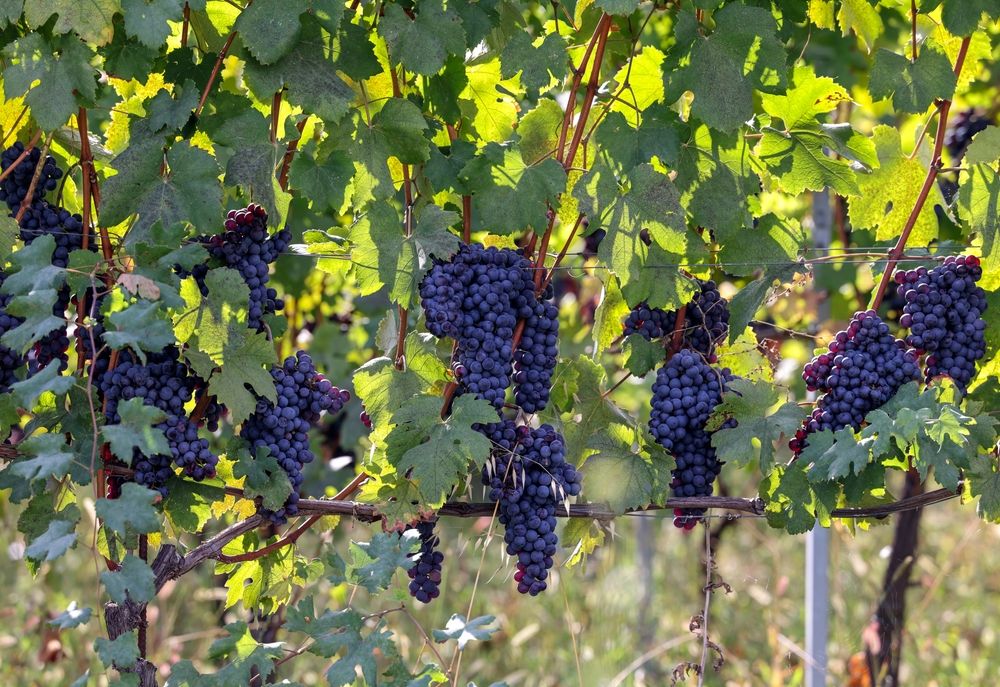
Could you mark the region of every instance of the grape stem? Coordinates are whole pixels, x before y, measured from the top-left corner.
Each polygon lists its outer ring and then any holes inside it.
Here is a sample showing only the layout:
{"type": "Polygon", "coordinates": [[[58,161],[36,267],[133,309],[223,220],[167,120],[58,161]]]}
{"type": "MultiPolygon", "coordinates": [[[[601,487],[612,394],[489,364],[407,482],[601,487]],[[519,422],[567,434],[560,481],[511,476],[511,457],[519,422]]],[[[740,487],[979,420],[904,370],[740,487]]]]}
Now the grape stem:
{"type": "MultiPolygon", "coordinates": [[[[28,187],[24,200],[21,204],[15,217],[15,222],[20,223],[23,217],[30,205],[33,197],[44,166],[46,157],[54,134],[50,133],[45,142],[40,152],[39,161],[35,168],[34,172],[28,187]]],[[[13,169],[14,164],[8,169],[13,169]]]]}
{"type": "MultiPolygon", "coordinates": [[[[409,239],[412,235],[412,221],[413,199],[410,171],[410,165],[403,163],[402,167],[404,200],[405,204],[404,211],[404,238],[409,239]]],[[[403,370],[405,362],[405,342],[408,325],[408,311],[401,303],[398,307],[399,323],[397,340],[394,361],[397,370],[403,370]]],[[[400,85],[400,77],[397,73],[395,67],[390,66],[390,72],[393,96],[397,98],[402,98],[402,93],[400,85]]],[[[402,65],[399,72],[403,70],[402,65]]]]}
{"type": "Polygon", "coordinates": [[[183,8],[183,19],[181,35],[181,46],[187,48],[190,20],[190,6],[186,1],[183,8]]]}
{"type": "Polygon", "coordinates": [[[16,169],[24,159],[26,159],[37,144],[41,136],[41,130],[37,130],[29,143],[25,147],[21,154],[14,160],[10,166],[0,174],[0,181],[2,181],[16,169]]]}
{"type": "Polygon", "coordinates": [[[308,119],[308,115],[305,115],[296,125],[299,135],[297,138],[290,140],[287,144],[278,178],[280,188],[287,193],[288,187],[290,165],[300,143],[304,128],[308,119]]]}
{"type": "MultiPolygon", "coordinates": [[[[896,245],[888,252],[888,261],[872,303],[872,309],[878,309],[883,299],[889,283],[892,278],[897,262],[904,252],[906,244],[934,184],[937,176],[942,167],[942,156],[944,140],[947,129],[948,117],[952,100],[939,100],[937,105],[938,115],[938,123],[932,159],[922,187],[896,245]]],[[[954,67],[954,72],[957,76],[961,73],[972,36],[967,36],[962,41],[954,67]]]]}
{"type": "Polygon", "coordinates": [[[219,73],[222,64],[226,57],[237,34],[237,31],[232,31],[229,35],[218,55],[206,84],[201,94],[200,100],[194,113],[196,118],[200,117],[209,94],[219,73]]]}

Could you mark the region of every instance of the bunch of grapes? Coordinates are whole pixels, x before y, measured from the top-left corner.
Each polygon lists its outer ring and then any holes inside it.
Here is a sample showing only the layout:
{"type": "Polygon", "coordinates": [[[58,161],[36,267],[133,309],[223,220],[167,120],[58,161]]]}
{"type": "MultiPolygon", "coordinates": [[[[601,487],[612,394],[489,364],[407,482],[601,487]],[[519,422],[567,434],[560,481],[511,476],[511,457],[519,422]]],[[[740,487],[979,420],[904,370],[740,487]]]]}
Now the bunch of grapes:
{"type": "MultiPolygon", "coordinates": [[[[0,200],[7,204],[12,213],[16,212],[25,199],[41,155],[39,148],[34,148],[0,184],[0,200]]],[[[63,175],[52,156],[46,156],[43,166],[32,197],[28,202],[32,204],[40,200],[45,193],[55,189],[58,181],[63,175]]],[[[6,171],[25,150],[24,143],[17,142],[0,154],[0,170],[6,171]]]]}
{"type": "MultiPolygon", "coordinates": [[[[547,334],[549,327],[540,320],[550,314],[550,310],[537,311],[530,263],[520,252],[510,249],[485,248],[478,244],[462,245],[449,261],[437,260],[422,281],[419,290],[429,332],[438,337],[451,337],[456,343],[454,372],[462,392],[471,393],[490,402],[498,409],[503,406],[506,390],[511,383],[514,330],[519,319],[534,320],[533,328],[540,334],[547,334]]],[[[530,382],[530,375],[525,375],[525,380],[530,382]]]]}
{"type": "MultiPolygon", "coordinates": [[[[711,442],[711,433],[705,429],[708,420],[733,377],[728,369],[715,369],[705,362],[700,352],[683,348],[660,367],[654,384],[649,429],[655,440],[675,457],[676,467],[673,471],[673,495],[679,497],[710,496],[722,465],[711,442]]],[[[674,525],[686,529],[692,529],[705,510],[695,509],[675,509],[674,525]]]]}
{"type": "Polygon", "coordinates": [[[847,329],[838,333],[825,352],[815,357],[804,369],[803,376],[809,389],[824,392],[812,414],[805,421],[788,445],[797,456],[808,444],[807,439],[809,434],[829,429],[838,430],[849,426],[858,430],[868,413],[889,401],[905,383],[919,379],[920,373],[915,352],[907,348],[906,343],[893,337],[888,327],[873,310],[855,313],[847,329]]]}
{"type": "Polygon", "coordinates": [[[499,502],[499,519],[505,528],[506,552],[518,559],[515,577],[518,592],[536,595],[546,588],[546,579],[558,546],[555,514],[569,496],[579,495],[581,488],[581,477],[573,465],[566,462],[563,438],[547,423],[534,430],[527,426],[517,426],[509,419],[477,428],[493,443],[490,462],[483,468],[482,481],[489,489],[490,500],[499,502]]]}
{"type": "Polygon", "coordinates": [[[299,490],[303,480],[302,470],[304,465],[313,461],[315,457],[311,450],[308,433],[317,423],[324,412],[338,412],[350,398],[349,392],[337,388],[316,371],[311,357],[301,350],[270,371],[276,387],[277,401],[273,403],[266,399],[259,399],[254,414],[243,424],[240,435],[250,443],[255,456],[265,447],[288,476],[293,489],[284,506],[273,512],[262,507],[259,511],[276,524],[281,524],[298,512],[299,490]]]}
{"type": "Polygon", "coordinates": [[[983,274],[979,259],[974,256],[951,256],[941,265],[931,270],[924,268],[895,273],[895,280],[905,302],[900,322],[901,326],[910,330],[906,343],[920,351],[928,353],[925,363],[925,376],[928,381],[938,376],[949,376],[962,388],[966,387],[975,374],[975,364],[985,353],[985,322],[981,317],[987,306],[985,291],[976,284],[983,274]]]}
{"type": "Polygon", "coordinates": [[[136,450],[132,462],[136,482],[167,495],[165,483],[174,474],[172,464],[182,468],[187,475],[197,480],[214,476],[218,458],[210,451],[207,440],[200,438],[196,426],[186,415],[185,406],[190,399],[196,379],[179,359],[177,348],[168,347],[159,353],[148,354],[145,364],[132,352],[126,350],[120,354],[116,367],[104,374],[100,385],[107,421],[112,424],[120,422],[118,407],[121,401],[139,397],[147,405],[158,408],[167,415],[167,419],[155,426],[166,435],[171,454],[147,456],[136,450]]]}
{"type": "Polygon", "coordinates": [[[950,154],[953,163],[960,162],[974,135],[986,129],[993,122],[989,117],[978,112],[973,107],[957,113],[950,121],[950,127],[945,137],[945,144],[950,154]]]}
{"type": "MultiPolygon", "coordinates": [[[[714,281],[696,280],[699,290],[691,301],[687,304],[683,326],[683,346],[699,352],[710,362],[715,362],[715,347],[728,335],[730,314],[727,301],[722,298],[714,281]]],[[[676,324],[677,312],[650,307],[645,303],[641,303],[629,313],[624,322],[623,332],[626,336],[637,333],[650,341],[671,334],[676,324]]]]}
{"type": "Polygon", "coordinates": [[[416,526],[420,540],[420,547],[419,551],[408,556],[416,559],[414,565],[408,570],[410,595],[423,603],[428,603],[433,599],[438,597],[440,592],[441,573],[444,556],[439,550],[440,540],[435,531],[436,520],[419,522],[416,526]]]}
{"type": "MultiPolygon", "coordinates": [[[[55,242],[55,249],[52,256],[52,265],[62,268],[67,267],[70,253],[83,248],[83,230],[82,217],[58,206],[54,206],[43,200],[38,200],[27,209],[20,222],[20,236],[26,244],[30,244],[37,238],[50,234],[55,242]]],[[[96,251],[96,243],[91,241],[88,246],[91,251],[96,251]]]]}
{"type": "MultiPolygon", "coordinates": [[[[238,270],[250,290],[248,321],[251,327],[261,331],[264,327],[264,317],[284,308],[284,303],[274,288],[268,287],[270,265],[290,246],[291,232],[285,228],[272,236],[268,232],[266,211],[261,205],[251,204],[244,209],[229,211],[225,224],[225,232],[211,236],[202,236],[195,239],[205,245],[211,257],[222,265],[238,270]]],[[[203,294],[207,296],[207,287],[204,282],[209,265],[196,266],[192,273],[198,281],[203,294]]]]}
{"type": "Polygon", "coordinates": [[[515,403],[528,413],[539,412],[547,406],[551,387],[551,380],[558,358],[559,313],[557,308],[549,299],[550,295],[546,294],[545,299],[536,301],[533,306],[533,313],[526,321],[518,349],[514,355],[514,363],[515,403]]]}
{"type": "Polygon", "coordinates": [[[624,321],[623,332],[625,336],[637,333],[647,340],[651,341],[660,338],[673,329],[676,318],[676,313],[658,308],[651,308],[644,302],[633,308],[624,321]]]}
{"type": "MultiPolygon", "coordinates": [[[[11,384],[17,382],[17,372],[25,367],[25,358],[17,352],[4,346],[0,345],[0,393],[8,391],[11,384]]],[[[7,307],[12,297],[8,294],[0,293],[0,337],[23,323],[23,319],[7,313],[7,307]]],[[[4,272],[0,270],[0,287],[2,287],[6,277],[4,272]]]]}

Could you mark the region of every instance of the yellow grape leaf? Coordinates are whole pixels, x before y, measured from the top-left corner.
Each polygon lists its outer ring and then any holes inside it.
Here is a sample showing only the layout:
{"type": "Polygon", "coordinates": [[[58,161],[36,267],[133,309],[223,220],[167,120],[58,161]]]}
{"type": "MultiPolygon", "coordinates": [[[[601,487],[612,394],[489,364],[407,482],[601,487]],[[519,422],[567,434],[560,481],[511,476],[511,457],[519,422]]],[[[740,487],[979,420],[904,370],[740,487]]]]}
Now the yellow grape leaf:
{"type": "MultiPolygon", "coordinates": [[[[850,221],[853,225],[860,228],[877,228],[876,240],[883,241],[899,236],[914,205],[927,172],[927,165],[918,158],[908,159],[902,151],[899,131],[892,127],[881,125],[874,128],[873,139],[880,164],[878,168],[867,174],[857,174],[859,193],[848,197],[850,221]]],[[[938,223],[934,208],[935,204],[945,204],[939,189],[935,184],[917,219],[909,240],[912,245],[925,244],[938,237],[938,223]]]]}
{"type": "Polygon", "coordinates": [[[632,126],[637,126],[639,113],[655,103],[664,101],[664,81],[661,66],[665,57],[663,52],[652,46],[645,46],[640,53],[633,57],[630,63],[622,68],[614,77],[616,91],[624,84],[627,76],[629,86],[612,105],[611,109],[622,113],[632,126]]]}
{"type": "Polygon", "coordinates": [[[471,65],[467,69],[468,84],[461,94],[461,106],[466,115],[471,117],[482,143],[506,140],[513,131],[519,109],[516,99],[509,94],[521,91],[517,77],[502,81],[500,74],[501,67],[499,59],[494,59],[487,62],[471,65]]]}
{"type": "MultiPolygon", "coordinates": [[[[251,516],[256,512],[256,506],[252,500],[227,494],[224,498],[212,504],[211,508],[214,517],[219,518],[226,514],[234,514],[238,520],[251,516]]],[[[220,455],[216,470],[217,478],[222,480],[226,487],[242,488],[245,478],[236,478],[233,473],[234,462],[225,455],[220,455]]]]}
{"type": "MultiPolygon", "coordinates": [[[[979,61],[991,57],[991,42],[986,32],[976,32],[972,34],[969,46],[962,70],[957,79],[956,94],[963,91],[976,77],[980,70],[979,61]]],[[[930,35],[928,40],[929,44],[938,46],[947,56],[950,62],[954,64],[963,41],[962,37],[952,35],[942,26],[938,25],[930,35]]]]}

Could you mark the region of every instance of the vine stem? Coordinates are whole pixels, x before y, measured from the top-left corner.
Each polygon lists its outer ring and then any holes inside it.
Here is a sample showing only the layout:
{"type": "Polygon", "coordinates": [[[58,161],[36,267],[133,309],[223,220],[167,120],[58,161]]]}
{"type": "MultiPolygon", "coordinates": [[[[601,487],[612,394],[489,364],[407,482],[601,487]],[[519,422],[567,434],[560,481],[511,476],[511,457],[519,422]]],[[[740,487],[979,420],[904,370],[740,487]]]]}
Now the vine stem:
{"type": "Polygon", "coordinates": [[[287,144],[278,178],[280,188],[287,193],[288,187],[290,165],[298,148],[308,117],[304,116],[296,125],[299,137],[289,141],[287,144]]]}
{"type": "Polygon", "coordinates": [[[219,73],[222,64],[229,51],[234,40],[238,32],[234,30],[229,35],[225,43],[220,51],[214,64],[208,80],[202,91],[197,107],[194,114],[196,118],[200,117],[209,94],[219,73]]]}
{"type": "Polygon", "coordinates": [[[600,69],[612,23],[610,15],[604,14],[595,35],[597,39],[593,64],[577,124],[566,157],[562,161],[565,169],[571,168],[584,133],[585,126],[595,98],[599,84],[600,69]]]}
{"type": "Polygon", "coordinates": [[[703,687],[704,679],[708,657],[709,638],[708,631],[710,602],[713,591],[712,578],[713,559],[711,543],[711,529],[706,521],[705,530],[706,580],[704,590],[704,601],[701,626],[702,638],[702,648],[698,681],[698,687],[703,687]]]}
{"type": "Polygon", "coordinates": [[[610,28],[611,18],[610,14],[604,13],[599,20],[592,37],[581,60],[579,67],[575,68],[574,78],[571,85],[556,150],[556,158],[562,163],[564,159],[563,154],[564,148],[575,109],[577,93],[581,85],[586,70],[586,66],[601,34],[606,35],[610,28]]]}
{"type": "Polygon", "coordinates": [[[585,218],[584,214],[580,213],[570,233],[564,243],[552,266],[550,267],[537,291],[539,295],[544,292],[552,280],[555,272],[560,266],[568,251],[568,250],[585,218]]]}
{"type": "MultiPolygon", "coordinates": [[[[896,244],[888,253],[888,261],[872,303],[872,308],[876,309],[880,306],[898,261],[905,249],[906,244],[934,184],[942,165],[942,156],[944,140],[947,129],[948,117],[952,100],[940,100],[937,105],[938,113],[938,123],[932,159],[922,187],[896,244]]],[[[954,72],[957,76],[961,73],[972,36],[963,38],[954,67],[954,72]]]]}
{"type": "Polygon", "coordinates": [[[273,96],[270,115],[270,132],[269,130],[270,141],[273,146],[277,141],[277,135],[278,123],[282,98],[282,90],[278,90],[273,96]]]}
{"type": "Polygon", "coordinates": [[[915,62],[917,58],[917,18],[918,12],[916,0],[911,0],[911,63],[915,62]]]}
{"type": "MultiPolygon", "coordinates": [[[[259,559],[289,545],[293,544],[309,529],[322,518],[324,514],[317,514],[309,517],[300,525],[282,538],[260,549],[238,555],[230,556],[220,553],[214,558],[223,563],[237,563],[259,559]]],[[[368,476],[364,473],[360,473],[333,498],[337,500],[347,499],[354,495],[368,476]]]]}
{"type": "MultiPolygon", "coordinates": [[[[47,155],[51,141],[54,133],[50,133],[45,142],[40,152],[39,162],[36,166],[25,196],[24,200],[21,204],[15,217],[15,221],[19,224],[30,205],[44,166],[44,162],[47,155]]],[[[12,164],[11,168],[15,167],[12,164]]]]}
{"type": "Polygon", "coordinates": [[[183,19],[181,35],[181,46],[187,48],[190,20],[190,6],[186,1],[183,8],[183,19]]]}
{"type": "MultiPolygon", "coordinates": [[[[412,219],[413,199],[410,174],[410,166],[404,162],[402,166],[404,200],[405,204],[404,213],[404,235],[408,240],[412,235],[412,219]]],[[[408,311],[401,303],[398,307],[399,323],[394,362],[396,369],[402,370],[404,366],[405,341],[408,327],[408,311]]],[[[397,75],[395,67],[390,66],[390,72],[393,96],[397,98],[402,98],[399,75],[397,75]]],[[[400,65],[400,72],[404,69],[400,65]]]]}
{"type": "Polygon", "coordinates": [[[0,181],[2,181],[14,171],[24,159],[26,159],[37,144],[41,136],[41,130],[38,130],[31,139],[22,152],[0,175],[0,181]]]}
{"type": "Polygon", "coordinates": [[[684,304],[677,312],[670,345],[671,355],[675,354],[680,350],[686,319],[687,304],[684,304]]]}

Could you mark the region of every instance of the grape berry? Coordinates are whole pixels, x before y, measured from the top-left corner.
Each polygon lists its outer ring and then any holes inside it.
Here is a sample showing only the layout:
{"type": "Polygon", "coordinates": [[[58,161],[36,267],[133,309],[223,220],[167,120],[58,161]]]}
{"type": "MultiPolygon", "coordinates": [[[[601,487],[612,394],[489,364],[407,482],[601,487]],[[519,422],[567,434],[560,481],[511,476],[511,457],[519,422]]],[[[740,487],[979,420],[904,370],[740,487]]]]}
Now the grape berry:
{"type": "Polygon", "coordinates": [[[436,520],[419,522],[415,528],[419,534],[420,548],[418,552],[408,556],[416,559],[414,565],[408,570],[410,595],[423,603],[428,603],[439,596],[440,590],[441,574],[444,557],[443,553],[439,551],[440,539],[435,533],[436,520]]]}

